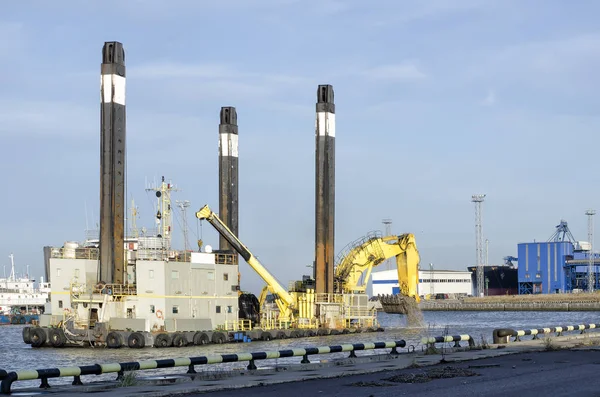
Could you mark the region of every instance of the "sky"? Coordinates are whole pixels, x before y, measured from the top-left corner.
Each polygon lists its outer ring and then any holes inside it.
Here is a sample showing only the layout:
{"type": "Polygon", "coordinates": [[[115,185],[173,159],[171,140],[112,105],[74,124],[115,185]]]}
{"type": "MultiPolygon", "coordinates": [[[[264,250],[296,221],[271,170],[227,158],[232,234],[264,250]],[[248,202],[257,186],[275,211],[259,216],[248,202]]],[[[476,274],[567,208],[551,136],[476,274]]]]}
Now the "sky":
{"type": "MultiPolygon", "coordinates": [[[[315,94],[319,84],[333,84],[336,106],[336,218],[335,251],[373,230],[384,230],[383,218],[392,218],[392,233],[415,233],[422,265],[434,264],[435,268],[463,270],[476,262],[475,215],[472,194],[487,194],[483,206],[483,235],[489,242],[489,263],[500,264],[505,255],[517,256],[517,243],[548,240],[562,218],[568,221],[576,240],[587,240],[586,208],[600,208],[596,155],[600,122],[598,114],[600,52],[599,3],[594,1],[520,0],[229,0],[171,0],[37,1],[4,3],[0,21],[0,137],[4,151],[0,159],[4,182],[0,236],[0,264],[9,265],[12,251],[19,274],[29,264],[32,277],[43,275],[43,246],[84,240],[86,227],[92,229],[99,215],[100,85],[101,50],[105,41],[122,41],[126,52],[127,84],[127,192],[139,208],[138,226],[153,227],[154,199],[145,191],[146,183],[164,176],[179,188],[173,200],[189,200],[188,221],[192,246],[199,237],[216,248],[219,239],[208,223],[199,223],[192,214],[205,204],[218,209],[218,125],[221,106],[236,106],[239,126],[239,237],[283,285],[313,271],[308,267],[314,259],[315,94]]],[[[242,289],[258,293],[263,283],[246,264],[241,263],[242,289]]],[[[175,223],[175,243],[183,247],[180,213],[175,223]]]]}

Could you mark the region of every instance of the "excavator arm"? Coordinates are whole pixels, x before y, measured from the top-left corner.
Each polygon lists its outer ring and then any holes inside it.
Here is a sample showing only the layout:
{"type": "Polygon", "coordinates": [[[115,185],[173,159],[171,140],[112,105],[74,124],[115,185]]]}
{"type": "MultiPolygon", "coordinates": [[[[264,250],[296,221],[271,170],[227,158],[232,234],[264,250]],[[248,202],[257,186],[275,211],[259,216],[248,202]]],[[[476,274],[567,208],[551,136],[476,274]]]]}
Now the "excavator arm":
{"type": "MultiPolygon", "coordinates": [[[[201,220],[206,219],[217,231],[236,251],[266,283],[266,289],[274,295],[276,299],[276,303],[280,311],[279,316],[279,320],[284,321],[291,321],[294,302],[293,298],[279,283],[240,240],[233,233],[207,205],[206,205],[196,212],[196,217],[201,220]]],[[[264,299],[261,293],[261,305],[264,299]]]]}
{"type": "Polygon", "coordinates": [[[420,301],[417,290],[418,284],[418,266],[420,259],[413,234],[404,234],[399,236],[373,237],[365,240],[351,248],[349,252],[341,259],[335,270],[335,280],[340,292],[348,293],[365,292],[367,284],[373,268],[390,258],[396,257],[400,293],[405,296],[414,298],[418,302],[420,301]]]}

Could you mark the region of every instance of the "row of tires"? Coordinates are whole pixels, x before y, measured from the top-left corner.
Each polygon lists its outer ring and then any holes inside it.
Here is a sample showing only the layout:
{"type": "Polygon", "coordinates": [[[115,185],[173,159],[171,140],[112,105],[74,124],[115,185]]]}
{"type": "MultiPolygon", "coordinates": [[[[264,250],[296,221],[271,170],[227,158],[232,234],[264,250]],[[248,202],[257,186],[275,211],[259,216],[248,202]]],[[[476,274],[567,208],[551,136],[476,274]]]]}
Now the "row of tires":
{"type": "MultiPolygon", "coordinates": [[[[234,341],[232,333],[216,331],[181,332],[153,334],[146,332],[110,331],[104,340],[91,340],[94,345],[105,345],[109,348],[116,349],[123,347],[136,348],[143,348],[147,346],[152,346],[156,348],[195,346],[211,344],[221,344],[234,341]]],[[[383,328],[368,328],[363,330],[359,329],[346,329],[340,330],[334,329],[300,330],[272,330],[266,331],[254,330],[243,333],[253,340],[269,341],[275,339],[297,338],[367,332],[383,332],[383,328]]],[[[78,344],[75,342],[90,341],[89,337],[81,337],[69,340],[62,328],[24,327],[23,332],[23,341],[33,347],[41,347],[47,344],[56,348],[78,344]]]]}

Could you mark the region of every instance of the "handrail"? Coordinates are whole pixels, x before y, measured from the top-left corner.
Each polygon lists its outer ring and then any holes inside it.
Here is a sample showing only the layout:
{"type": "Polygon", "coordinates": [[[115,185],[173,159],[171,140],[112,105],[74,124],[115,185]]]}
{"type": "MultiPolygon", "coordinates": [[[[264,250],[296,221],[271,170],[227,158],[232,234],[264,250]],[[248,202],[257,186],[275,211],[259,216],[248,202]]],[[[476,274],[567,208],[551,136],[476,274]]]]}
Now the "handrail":
{"type": "Polygon", "coordinates": [[[508,338],[511,336],[515,337],[514,342],[520,341],[520,336],[532,335],[534,340],[538,339],[537,334],[547,334],[556,333],[558,337],[564,332],[575,331],[579,331],[583,334],[586,329],[591,329],[600,328],[600,324],[581,324],[579,325],[575,325],[552,327],[548,327],[524,330],[504,329],[497,329],[493,331],[495,343],[501,343],[501,338],[506,338],[504,343],[508,342],[508,338]]]}
{"type": "Polygon", "coordinates": [[[423,337],[421,341],[422,345],[433,345],[436,343],[455,342],[454,347],[460,347],[460,341],[467,341],[470,347],[474,347],[474,339],[469,335],[457,335],[455,336],[447,336],[427,337],[423,337]]]}
{"type": "Polygon", "coordinates": [[[188,366],[188,374],[196,373],[194,366],[212,364],[249,361],[247,370],[256,370],[255,360],[260,360],[302,356],[302,364],[310,363],[307,356],[345,352],[351,352],[349,357],[356,358],[355,351],[364,350],[385,349],[392,348],[390,354],[398,355],[397,347],[403,348],[407,343],[403,340],[388,342],[377,342],[316,347],[309,347],[275,351],[217,355],[182,358],[151,360],[136,362],[97,364],[75,367],[70,367],[30,370],[22,370],[8,373],[1,381],[0,390],[2,394],[11,394],[12,383],[19,381],[41,379],[40,388],[49,388],[48,378],[61,377],[74,377],[73,385],[82,385],[81,375],[97,375],[111,373],[118,373],[117,381],[122,379],[125,371],[148,370],[155,369],[188,366]]]}

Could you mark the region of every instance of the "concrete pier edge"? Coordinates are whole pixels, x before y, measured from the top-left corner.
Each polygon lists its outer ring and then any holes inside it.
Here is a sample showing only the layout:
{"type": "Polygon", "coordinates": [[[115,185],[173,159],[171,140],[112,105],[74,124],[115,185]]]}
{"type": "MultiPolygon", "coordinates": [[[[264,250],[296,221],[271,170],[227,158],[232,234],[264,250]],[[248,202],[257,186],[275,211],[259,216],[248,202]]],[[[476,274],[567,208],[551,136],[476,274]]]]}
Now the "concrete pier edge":
{"type": "Polygon", "coordinates": [[[582,335],[550,336],[536,340],[525,340],[504,345],[489,344],[483,349],[479,343],[473,348],[466,347],[456,348],[445,346],[443,355],[441,354],[442,346],[436,346],[439,354],[427,354],[423,352],[407,353],[407,349],[400,349],[401,355],[380,354],[341,359],[316,361],[309,364],[290,364],[275,366],[274,359],[258,363],[267,368],[250,371],[243,369],[201,371],[201,365],[197,367],[198,374],[186,374],[183,367],[179,372],[175,369],[166,375],[156,375],[139,371],[136,376],[137,385],[122,387],[117,381],[101,382],[93,382],[93,376],[83,377],[84,386],[52,385],[50,389],[28,388],[20,388],[17,381],[13,386],[13,392],[22,395],[43,393],[74,396],[110,394],[112,396],[125,397],[143,395],[149,397],[184,395],[295,382],[306,380],[335,378],[418,367],[424,367],[440,364],[443,357],[445,364],[457,363],[514,354],[545,351],[559,349],[569,350],[578,349],[591,350],[600,349],[600,332],[590,332],[582,335]]]}

